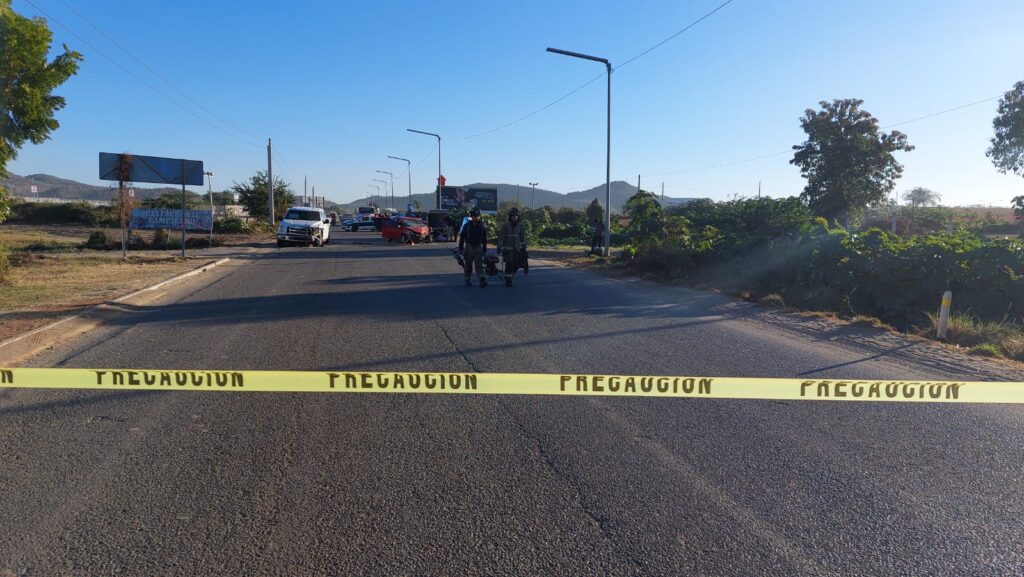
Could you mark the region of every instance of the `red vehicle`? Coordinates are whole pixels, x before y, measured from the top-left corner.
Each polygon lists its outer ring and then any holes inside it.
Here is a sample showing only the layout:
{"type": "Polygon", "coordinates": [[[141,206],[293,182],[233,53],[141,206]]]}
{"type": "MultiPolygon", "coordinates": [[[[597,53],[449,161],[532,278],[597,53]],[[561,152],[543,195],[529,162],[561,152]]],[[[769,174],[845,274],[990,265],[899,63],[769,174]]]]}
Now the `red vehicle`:
{"type": "Polygon", "coordinates": [[[423,221],[418,219],[407,217],[397,217],[382,220],[382,238],[387,239],[388,242],[397,241],[408,244],[414,244],[417,242],[429,242],[432,240],[428,225],[423,221]]]}

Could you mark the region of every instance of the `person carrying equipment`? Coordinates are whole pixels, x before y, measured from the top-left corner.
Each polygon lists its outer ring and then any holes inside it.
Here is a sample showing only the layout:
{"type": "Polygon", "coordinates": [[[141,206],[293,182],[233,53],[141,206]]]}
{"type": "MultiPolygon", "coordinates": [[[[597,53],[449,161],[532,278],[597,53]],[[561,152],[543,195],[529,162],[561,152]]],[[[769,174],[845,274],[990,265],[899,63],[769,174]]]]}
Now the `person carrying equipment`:
{"type": "Polygon", "coordinates": [[[514,207],[509,210],[507,222],[503,224],[496,241],[498,252],[502,254],[504,265],[504,277],[506,286],[512,286],[512,279],[518,267],[522,266],[525,261],[526,241],[525,228],[520,219],[519,209],[514,207]]]}
{"type": "Polygon", "coordinates": [[[471,279],[475,265],[480,287],[484,288],[487,284],[486,275],[483,264],[483,258],[487,248],[487,233],[486,228],[481,218],[481,211],[477,208],[473,208],[470,214],[470,220],[462,229],[459,236],[459,250],[462,255],[464,263],[465,286],[472,286],[471,279]]]}

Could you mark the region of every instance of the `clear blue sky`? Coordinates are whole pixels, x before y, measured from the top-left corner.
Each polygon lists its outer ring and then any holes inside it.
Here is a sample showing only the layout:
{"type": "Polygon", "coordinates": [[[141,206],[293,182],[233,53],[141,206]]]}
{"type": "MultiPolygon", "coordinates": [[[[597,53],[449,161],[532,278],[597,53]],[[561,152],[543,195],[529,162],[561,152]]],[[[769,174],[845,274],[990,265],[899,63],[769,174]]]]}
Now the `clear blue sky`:
{"type": "MultiPolygon", "coordinates": [[[[566,193],[604,183],[604,79],[525,121],[479,138],[461,139],[509,122],[541,107],[599,74],[602,65],[545,53],[547,46],[600,55],[620,63],[662,40],[720,4],[722,0],[621,1],[401,2],[387,0],[298,2],[181,0],[169,3],[116,0],[67,1],[96,26],[207,109],[251,135],[234,138],[172,104],[53,21],[56,47],[64,43],[86,55],[80,73],[58,91],[69,101],[51,142],[25,148],[9,169],[18,174],[43,172],[97,184],[97,152],[118,151],[204,160],[218,190],[266,166],[265,139],[272,136],[277,154],[274,168],[301,194],[303,175],[331,200],[348,201],[366,194],[377,169],[395,172],[397,193],[406,191],[404,164],[385,158],[389,155],[411,158],[414,193],[431,192],[437,174],[433,139],[404,131],[413,128],[442,133],[444,173],[450,183],[540,181],[540,187],[566,193]]],[[[643,187],[658,190],[664,180],[667,195],[726,198],[731,194],[755,195],[759,179],[770,196],[798,194],[804,183],[788,154],[706,170],[696,169],[785,151],[804,138],[797,118],[821,99],[857,97],[885,126],[1001,94],[1024,77],[1024,3],[1019,0],[941,1],[908,0],[784,1],[736,0],[699,25],[613,74],[613,179],[633,182],[644,173],[643,187]]],[[[1007,204],[1012,196],[1024,193],[1024,178],[998,174],[984,155],[997,102],[993,101],[898,127],[918,149],[898,156],[907,168],[898,189],[925,186],[944,194],[944,204],[1007,204]]],[[[32,0],[38,7],[141,78],[213,124],[222,124],[152,75],[59,0],[32,0]]],[[[25,15],[41,15],[27,0],[14,0],[14,9],[25,15]]]]}

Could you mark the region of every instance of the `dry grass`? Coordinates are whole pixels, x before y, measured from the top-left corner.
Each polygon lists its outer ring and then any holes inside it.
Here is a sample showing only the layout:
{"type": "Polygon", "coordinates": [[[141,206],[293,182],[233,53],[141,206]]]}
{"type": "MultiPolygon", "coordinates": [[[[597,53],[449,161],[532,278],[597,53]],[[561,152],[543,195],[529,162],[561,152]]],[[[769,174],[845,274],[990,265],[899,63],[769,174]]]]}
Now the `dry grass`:
{"type": "Polygon", "coordinates": [[[786,305],[785,301],[779,294],[775,293],[771,293],[757,300],[758,304],[765,306],[780,307],[785,307],[786,305]]]}
{"type": "Polygon", "coordinates": [[[7,285],[0,289],[0,321],[4,312],[47,307],[63,307],[94,304],[117,295],[135,290],[196,266],[197,262],[164,255],[144,255],[132,256],[126,261],[122,261],[119,254],[107,253],[89,254],[13,255],[11,271],[7,285]]]}
{"type": "Polygon", "coordinates": [[[857,326],[869,327],[878,329],[889,330],[893,328],[886,324],[878,318],[865,315],[857,315],[850,319],[850,324],[857,326]]]}
{"type": "Polygon", "coordinates": [[[13,251],[50,251],[73,250],[80,248],[86,241],[88,235],[74,234],[56,234],[51,231],[32,227],[13,225],[5,225],[0,228],[0,242],[13,251]]]}

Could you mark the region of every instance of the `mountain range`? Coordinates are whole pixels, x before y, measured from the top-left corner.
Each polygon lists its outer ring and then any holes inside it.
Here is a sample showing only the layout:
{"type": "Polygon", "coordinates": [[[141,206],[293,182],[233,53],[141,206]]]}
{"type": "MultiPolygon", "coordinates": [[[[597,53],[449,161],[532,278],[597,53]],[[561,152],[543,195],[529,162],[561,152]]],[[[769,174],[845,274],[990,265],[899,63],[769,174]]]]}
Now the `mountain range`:
{"type": "MultiPolygon", "coordinates": [[[[12,195],[30,198],[34,196],[66,199],[111,200],[117,196],[116,185],[104,186],[91,185],[46,174],[38,174],[22,176],[10,174],[9,178],[0,182],[12,195]],[[35,184],[38,192],[32,195],[30,187],[35,184]]],[[[605,193],[604,183],[587,190],[562,193],[540,188],[533,191],[529,186],[487,183],[474,183],[462,186],[466,188],[497,188],[499,201],[517,200],[525,207],[537,206],[564,207],[583,209],[595,199],[604,205],[605,193]]],[[[612,205],[620,211],[627,199],[636,193],[637,187],[624,181],[615,181],[610,183],[612,205]]],[[[409,203],[418,201],[422,207],[434,207],[435,197],[433,193],[412,195],[411,200],[404,194],[396,195],[395,204],[402,209],[409,203]]],[[[181,191],[176,187],[145,188],[134,186],[136,200],[153,198],[169,191],[181,191]]],[[[339,209],[351,211],[354,207],[368,205],[375,197],[366,197],[347,203],[338,203],[339,209]]],[[[665,197],[663,202],[668,205],[688,202],[694,199],[665,197]]]]}
{"type": "MultiPolygon", "coordinates": [[[[112,183],[108,186],[91,185],[46,174],[37,174],[22,176],[11,173],[8,179],[0,181],[0,185],[4,186],[11,195],[29,198],[36,196],[52,198],[94,200],[110,200],[115,198],[117,194],[116,184],[112,183]],[[31,188],[33,184],[37,187],[37,193],[32,195],[31,188]]],[[[157,197],[168,191],[176,191],[180,192],[180,188],[173,187],[147,188],[133,186],[136,199],[145,199],[157,197]]]]}
{"type": "MultiPolygon", "coordinates": [[[[604,184],[586,190],[564,193],[538,188],[534,191],[529,186],[487,183],[475,183],[461,186],[465,188],[497,188],[499,202],[513,200],[518,200],[521,205],[527,207],[536,207],[549,206],[555,208],[565,207],[583,209],[596,198],[603,207],[606,195],[604,184]]],[[[612,181],[610,185],[612,207],[621,210],[627,200],[637,192],[637,187],[624,181],[612,181]]],[[[413,194],[410,201],[408,195],[400,194],[395,196],[395,204],[404,209],[407,203],[418,201],[422,207],[432,208],[435,204],[435,193],[413,194]]],[[[357,206],[364,206],[376,199],[375,195],[339,205],[345,210],[350,210],[357,206]]],[[[668,205],[685,203],[695,199],[686,198],[665,197],[662,203],[668,205]]]]}

